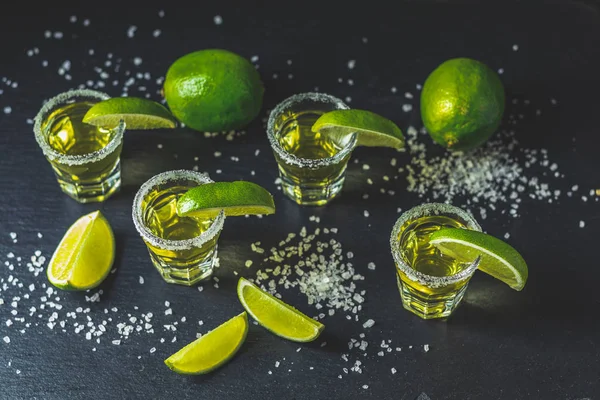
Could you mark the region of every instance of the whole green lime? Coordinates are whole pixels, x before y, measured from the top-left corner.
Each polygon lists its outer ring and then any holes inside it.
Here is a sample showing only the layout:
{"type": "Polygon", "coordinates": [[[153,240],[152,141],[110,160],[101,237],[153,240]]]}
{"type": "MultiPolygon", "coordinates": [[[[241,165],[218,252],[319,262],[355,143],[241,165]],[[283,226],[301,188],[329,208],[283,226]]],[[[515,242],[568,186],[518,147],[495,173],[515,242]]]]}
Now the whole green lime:
{"type": "Polygon", "coordinates": [[[424,84],[421,96],[421,114],[424,125],[434,141],[452,150],[465,151],[473,149],[479,146],[489,139],[499,126],[503,115],[505,98],[503,85],[496,73],[483,63],[469,58],[457,58],[445,61],[430,74],[424,84]]]}
{"type": "Polygon", "coordinates": [[[216,132],[242,128],[253,120],[258,114],[261,108],[264,90],[259,74],[251,63],[244,58],[232,52],[220,49],[207,49],[190,53],[176,60],[170,67],[165,78],[164,89],[164,95],[169,107],[176,118],[191,128],[200,131],[216,132]]]}

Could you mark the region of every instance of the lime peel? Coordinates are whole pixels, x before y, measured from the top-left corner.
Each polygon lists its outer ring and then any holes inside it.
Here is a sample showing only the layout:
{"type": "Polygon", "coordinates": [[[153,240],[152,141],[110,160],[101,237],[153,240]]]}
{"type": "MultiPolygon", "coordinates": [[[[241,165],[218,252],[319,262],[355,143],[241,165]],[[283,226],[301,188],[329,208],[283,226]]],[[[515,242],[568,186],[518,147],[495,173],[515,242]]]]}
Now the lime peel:
{"type": "Polygon", "coordinates": [[[194,341],[185,346],[164,361],[167,366],[172,370],[180,374],[191,375],[205,374],[214,370],[223,365],[235,355],[241,347],[246,338],[248,330],[248,321],[246,311],[225,322],[194,341]]]}
{"type": "Polygon", "coordinates": [[[443,228],[431,234],[430,243],[444,253],[465,261],[471,261],[481,254],[481,260],[478,269],[507,284],[513,289],[519,291],[523,289],[528,277],[528,267],[521,255],[511,246],[505,242],[493,236],[471,230],[455,228],[443,228]]]}
{"type": "Polygon", "coordinates": [[[399,150],[405,150],[404,138],[401,130],[395,123],[379,115],[369,111],[354,109],[347,110],[336,110],[324,113],[315,122],[312,127],[312,131],[316,133],[319,132],[338,140],[355,133],[357,134],[357,146],[378,147],[390,147],[399,150]]]}
{"type": "Polygon", "coordinates": [[[296,342],[309,342],[315,340],[325,328],[323,324],[307,316],[288,304],[264,291],[243,277],[239,279],[237,288],[238,298],[248,313],[262,326],[274,334],[283,338],[296,342]]]}

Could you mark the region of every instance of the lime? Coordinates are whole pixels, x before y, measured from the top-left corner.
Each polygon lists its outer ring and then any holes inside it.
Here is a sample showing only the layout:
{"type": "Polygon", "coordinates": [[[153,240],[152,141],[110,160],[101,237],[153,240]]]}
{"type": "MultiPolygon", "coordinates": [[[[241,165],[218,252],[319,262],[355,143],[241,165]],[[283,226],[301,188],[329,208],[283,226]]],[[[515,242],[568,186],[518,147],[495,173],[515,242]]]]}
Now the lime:
{"type": "Polygon", "coordinates": [[[443,228],[433,233],[430,238],[430,243],[437,247],[441,252],[460,260],[469,262],[481,255],[481,260],[478,269],[504,282],[514,289],[519,291],[523,289],[528,277],[528,267],[521,255],[512,247],[500,239],[480,232],[465,229],[449,228],[443,228]]]}
{"type": "Polygon", "coordinates": [[[113,263],[115,254],[115,241],[113,232],[108,222],[100,211],[95,211],[80,218],[69,228],[56,249],[49,263],[47,270],[47,275],[51,284],[58,288],[66,290],[83,290],[93,288],[99,285],[109,273],[113,263]]]}
{"type": "Polygon", "coordinates": [[[191,128],[200,131],[223,131],[241,128],[251,122],[261,110],[264,88],[259,75],[251,63],[244,58],[234,53],[219,49],[208,49],[190,53],[176,60],[170,67],[167,73],[164,85],[164,94],[168,104],[174,115],[181,121],[191,128]]]}
{"type": "Polygon", "coordinates": [[[332,137],[338,141],[344,137],[353,133],[357,134],[357,146],[380,147],[390,147],[398,149],[404,149],[404,140],[403,135],[399,127],[391,121],[379,115],[369,111],[354,109],[347,110],[336,110],[324,113],[315,122],[312,127],[313,132],[319,132],[325,135],[332,137]]]}
{"type": "Polygon", "coordinates": [[[503,115],[505,98],[503,85],[497,74],[484,64],[476,60],[465,58],[457,58],[446,61],[436,68],[428,77],[423,87],[421,97],[421,114],[424,125],[434,141],[452,150],[464,151],[472,149],[481,145],[493,134],[500,124],[503,115]]]}
{"type": "Polygon", "coordinates": [[[320,334],[324,328],[323,324],[305,315],[299,311],[268,293],[242,277],[239,279],[237,288],[238,298],[248,313],[262,326],[276,335],[295,342],[307,342],[315,340],[320,334]]]}
{"type": "Polygon", "coordinates": [[[203,184],[195,187],[187,191],[184,195],[180,197],[177,203],[177,214],[182,217],[185,216],[197,218],[215,218],[223,209],[226,216],[255,215],[266,215],[275,213],[275,205],[272,195],[264,188],[254,183],[246,181],[235,181],[233,182],[218,182],[203,184]]]}
{"type": "Polygon", "coordinates": [[[102,127],[110,127],[118,125],[120,120],[124,120],[127,129],[132,130],[140,129],[175,128],[177,123],[173,115],[162,105],[153,101],[145,99],[132,97],[120,97],[118,98],[111,98],[97,103],[88,110],[83,119],[83,122],[102,127]]]}
{"type": "Polygon", "coordinates": [[[196,340],[190,343],[172,355],[163,362],[172,370],[180,374],[192,375],[205,374],[214,370],[229,361],[237,352],[245,340],[248,329],[248,322],[246,312],[242,312],[196,340]]]}

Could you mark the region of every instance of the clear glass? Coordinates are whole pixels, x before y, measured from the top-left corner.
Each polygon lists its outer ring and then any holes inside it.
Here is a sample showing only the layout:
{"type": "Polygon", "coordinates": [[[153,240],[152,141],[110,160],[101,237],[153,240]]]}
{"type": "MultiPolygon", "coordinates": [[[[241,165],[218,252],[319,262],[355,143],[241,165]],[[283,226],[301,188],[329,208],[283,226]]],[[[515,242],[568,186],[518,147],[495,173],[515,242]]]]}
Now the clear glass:
{"type": "Polygon", "coordinates": [[[356,143],[356,134],[350,135],[343,139],[333,140],[310,130],[313,124],[319,116],[328,111],[348,109],[349,107],[339,99],[328,94],[316,93],[302,93],[288,98],[275,107],[270,114],[267,129],[267,134],[277,162],[283,191],[286,195],[300,205],[325,205],[342,190],[347,164],[356,143]]]}
{"type": "Polygon", "coordinates": [[[97,91],[85,90],[74,90],[59,94],[48,101],[37,114],[34,121],[34,131],[36,140],[53,169],[62,191],[77,201],[83,203],[104,201],[119,190],[121,182],[120,156],[125,128],[125,124],[122,120],[116,127],[108,129],[96,127],[82,122],[83,115],[96,103],[110,98],[107,94],[97,91]]]}
{"type": "Polygon", "coordinates": [[[184,170],[175,170],[159,174],[150,179],[141,186],[134,199],[132,215],[135,226],[147,246],[152,262],[166,282],[191,286],[210,277],[217,259],[217,241],[222,230],[225,218],[222,210],[215,219],[198,219],[186,217],[179,217],[176,213],[177,200],[188,190],[199,185],[213,182],[207,174],[184,170]]]}
{"type": "Polygon", "coordinates": [[[480,263],[479,257],[471,262],[465,263],[443,254],[429,242],[430,235],[443,227],[462,228],[481,232],[481,228],[475,219],[467,212],[455,206],[439,203],[430,203],[415,207],[403,213],[394,225],[390,239],[390,245],[397,272],[397,281],[404,308],[424,319],[443,318],[450,316],[460,303],[467,288],[468,283],[480,263]]]}

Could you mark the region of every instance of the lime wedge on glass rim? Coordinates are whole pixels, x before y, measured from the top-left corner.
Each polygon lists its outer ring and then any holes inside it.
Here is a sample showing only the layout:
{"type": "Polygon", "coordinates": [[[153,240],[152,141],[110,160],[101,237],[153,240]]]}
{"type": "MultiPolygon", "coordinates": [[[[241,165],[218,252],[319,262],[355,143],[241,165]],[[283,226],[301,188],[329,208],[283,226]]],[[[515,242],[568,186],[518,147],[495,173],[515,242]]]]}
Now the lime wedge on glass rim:
{"type": "Polygon", "coordinates": [[[405,146],[403,134],[398,126],[393,122],[379,115],[369,111],[354,109],[336,110],[324,113],[315,122],[312,127],[312,131],[316,133],[318,132],[339,141],[343,137],[357,132],[357,146],[378,147],[391,147],[399,150],[403,150],[405,146]]]}
{"type": "Polygon", "coordinates": [[[177,203],[177,215],[198,218],[215,218],[222,209],[226,216],[257,215],[266,215],[275,213],[275,207],[272,195],[264,188],[254,183],[246,181],[236,181],[232,182],[218,182],[203,184],[195,187],[187,191],[184,195],[180,197],[177,203]]]}
{"type": "Polygon", "coordinates": [[[528,277],[528,267],[521,255],[510,245],[496,237],[472,230],[455,228],[443,228],[430,235],[430,243],[443,253],[462,261],[469,262],[481,255],[481,259],[478,269],[507,284],[513,289],[519,291],[523,289],[528,277]]]}
{"type": "Polygon", "coordinates": [[[231,359],[241,347],[247,335],[248,329],[248,321],[246,312],[243,312],[220,325],[216,328],[187,345],[172,355],[163,362],[172,370],[180,374],[193,375],[206,374],[221,366],[231,359]]]}
{"type": "Polygon", "coordinates": [[[243,277],[239,279],[237,289],[238,298],[248,313],[262,326],[276,335],[289,340],[297,342],[309,342],[315,340],[320,334],[324,328],[323,324],[307,316],[281,300],[262,290],[258,287],[243,277]]]}
{"type": "Polygon", "coordinates": [[[142,129],[141,130],[164,128],[175,128],[178,122],[168,109],[158,103],[147,99],[132,97],[115,97],[99,102],[93,105],[86,113],[83,119],[84,123],[102,127],[110,127],[118,125],[121,119],[125,122],[127,129],[132,130],[142,129]]]}
{"type": "Polygon", "coordinates": [[[66,232],[56,249],[48,265],[47,276],[50,283],[57,288],[65,290],[84,290],[96,287],[105,279],[112,267],[115,255],[115,241],[113,232],[108,222],[99,210],[79,218],[66,232]]]}

